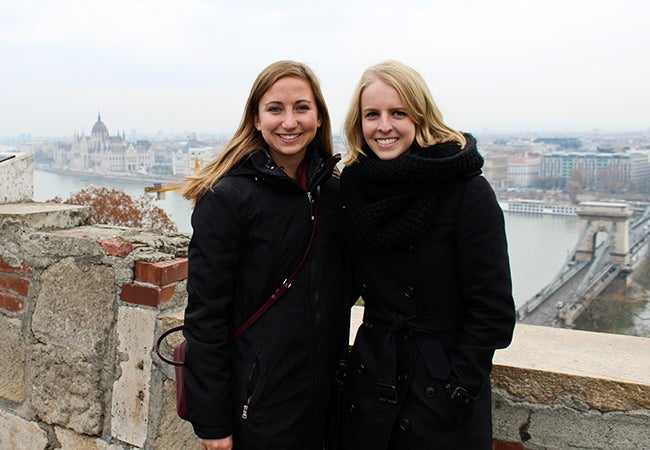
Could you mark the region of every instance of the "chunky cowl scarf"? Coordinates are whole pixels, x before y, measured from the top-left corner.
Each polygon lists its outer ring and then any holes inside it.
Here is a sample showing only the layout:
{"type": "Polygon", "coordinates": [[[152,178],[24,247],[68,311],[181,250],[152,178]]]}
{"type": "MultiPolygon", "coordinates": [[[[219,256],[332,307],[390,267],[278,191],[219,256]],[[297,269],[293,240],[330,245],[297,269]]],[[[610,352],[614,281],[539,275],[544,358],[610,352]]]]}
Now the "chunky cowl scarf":
{"type": "Polygon", "coordinates": [[[414,143],[409,152],[391,160],[379,160],[369,148],[363,148],[368,156],[360,155],[358,161],[343,170],[340,180],[341,191],[345,209],[345,217],[341,225],[341,235],[352,245],[364,248],[387,249],[403,248],[414,242],[428,230],[434,220],[440,183],[460,177],[466,177],[479,174],[484,160],[477,151],[475,138],[466,133],[467,144],[463,150],[457,142],[446,142],[422,149],[414,143]]]}

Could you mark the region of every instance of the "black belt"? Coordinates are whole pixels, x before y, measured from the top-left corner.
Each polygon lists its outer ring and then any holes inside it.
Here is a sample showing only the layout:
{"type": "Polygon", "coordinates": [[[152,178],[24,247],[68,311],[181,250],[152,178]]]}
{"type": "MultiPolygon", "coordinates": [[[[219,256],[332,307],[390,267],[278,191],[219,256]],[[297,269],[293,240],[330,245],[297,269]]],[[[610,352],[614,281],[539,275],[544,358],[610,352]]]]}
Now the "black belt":
{"type": "MultiPolygon", "coordinates": [[[[376,390],[379,401],[390,404],[395,404],[399,401],[396,387],[397,349],[394,335],[402,333],[412,334],[423,355],[430,356],[423,358],[425,364],[429,367],[429,371],[443,379],[447,378],[452,367],[439,364],[442,357],[446,361],[446,356],[437,338],[436,333],[448,331],[454,331],[458,329],[457,322],[447,315],[443,315],[438,312],[426,312],[389,321],[380,320],[375,317],[368,317],[368,322],[375,322],[388,325],[387,331],[379,361],[378,378],[376,384],[376,390]],[[427,347],[430,351],[421,351],[427,347]],[[432,356],[426,353],[435,353],[432,356]]],[[[468,406],[475,400],[466,389],[448,382],[443,385],[453,401],[468,406]]]]}

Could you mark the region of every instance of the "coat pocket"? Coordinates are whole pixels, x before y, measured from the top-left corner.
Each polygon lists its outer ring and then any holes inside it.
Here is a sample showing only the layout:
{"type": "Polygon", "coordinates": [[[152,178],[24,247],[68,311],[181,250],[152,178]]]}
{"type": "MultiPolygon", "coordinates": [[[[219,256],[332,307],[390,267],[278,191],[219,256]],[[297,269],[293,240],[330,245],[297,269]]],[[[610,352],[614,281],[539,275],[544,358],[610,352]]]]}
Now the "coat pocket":
{"type": "Polygon", "coordinates": [[[260,367],[261,353],[257,351],[253,359],[247,380],[245,384],[244,401],[242,408],[241,418],[244,420],[248,419],[248,415],[250,411],[254,398],[258,393],[258,386],[260,367]]]}

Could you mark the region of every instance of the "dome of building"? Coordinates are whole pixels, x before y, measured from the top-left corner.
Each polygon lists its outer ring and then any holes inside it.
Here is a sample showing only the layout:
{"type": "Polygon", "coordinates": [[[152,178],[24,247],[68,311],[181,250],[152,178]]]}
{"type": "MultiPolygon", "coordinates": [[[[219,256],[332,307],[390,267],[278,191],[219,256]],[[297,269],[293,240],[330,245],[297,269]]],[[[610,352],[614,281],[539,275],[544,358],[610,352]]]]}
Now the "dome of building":
{"type": "Polygon", "coordinates": [[[101,135],[108,135],[108,131],[106,126],[105,125],[101,120],[100,114],[98,112],[98,116],[97,121],[94,125],[91,132],[92,135],[100,134],[101,135]]]}

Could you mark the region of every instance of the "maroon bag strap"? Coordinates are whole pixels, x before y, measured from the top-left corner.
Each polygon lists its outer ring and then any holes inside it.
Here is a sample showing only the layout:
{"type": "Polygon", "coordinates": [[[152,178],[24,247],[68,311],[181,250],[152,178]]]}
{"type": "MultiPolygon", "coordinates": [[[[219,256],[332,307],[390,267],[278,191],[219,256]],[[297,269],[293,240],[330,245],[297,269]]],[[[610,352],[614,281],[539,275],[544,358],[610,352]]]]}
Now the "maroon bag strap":
{"type": "Polygon", "coordinates": [[[257,321],[291,286],[308,260],[317,232],[318,223],[320,208],[320,185],[316,192],[314,222],[310,239],[306,250],[300,262],[297,267],[290,276],[286,279],[281,284],[264,304],[236,330],[230,335],[229,342],[233,341],[238,337],[257,321]]]}
{"type": "MultiPolygon", "coordinates": [[[[291,286],[308,260],[317,233],[317,229],[320,210],[320,187],[317,187],[315,203],[314,222],[310,239],[308,246],[300,262],[297,267],[293,272],[275,291],[271,296],[252,316],[230,335],[229,342],[231,342],[237,338],[251,326],[281,297],[291,286]]],[[[159,357],[166,363],[176,366],[180,366],[184,364],[184,351],[180,353],[179,358],[175,360],[168,358],[161,353],[160,347],[165,338],[171,333],[182,331],[183,327],[182,325],[170,329],[161,334],[156,343],[155,350],[159,357]]]]}

